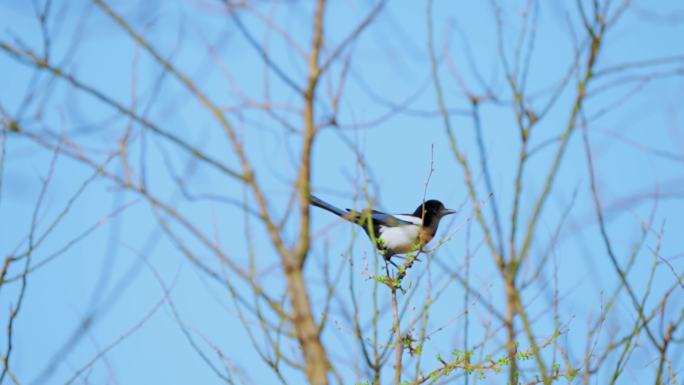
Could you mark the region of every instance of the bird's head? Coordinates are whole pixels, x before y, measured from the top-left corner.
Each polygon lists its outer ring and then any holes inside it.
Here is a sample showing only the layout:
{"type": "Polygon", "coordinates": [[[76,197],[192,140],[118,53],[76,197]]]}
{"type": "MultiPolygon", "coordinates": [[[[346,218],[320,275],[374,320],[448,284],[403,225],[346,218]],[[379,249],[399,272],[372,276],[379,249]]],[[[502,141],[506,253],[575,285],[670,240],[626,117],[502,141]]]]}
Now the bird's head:
{"type": "Polygon", "coordinates": [[[448,209],[443,205],[443,203],[437,200],[427,200],[416,209],[413,215],[418,217],[425,218],[429,220],[434,218],[436,219],[440,219],[445,216],[456,213],[456,211],[448,209]]]}

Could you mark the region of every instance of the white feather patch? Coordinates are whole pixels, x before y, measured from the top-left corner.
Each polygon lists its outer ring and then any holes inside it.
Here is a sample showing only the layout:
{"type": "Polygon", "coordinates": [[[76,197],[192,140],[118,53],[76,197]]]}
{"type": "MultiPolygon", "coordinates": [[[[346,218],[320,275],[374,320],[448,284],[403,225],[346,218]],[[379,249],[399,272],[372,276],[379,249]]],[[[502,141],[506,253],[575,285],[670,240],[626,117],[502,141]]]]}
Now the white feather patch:
{"type": "Polygon", "coordinates": [[[418,225],[422,224],[422,220],[420,217],[416,217],[412,215],[397,214],[393,214],[392,216],[403,221],[404,221],[418,225]]]}
{"type": "MultiPolygon", "coordinates": [[[[416,243],[419,235],[420,226],[416,225],[406,225],[402,226],[389,227],[381,226],[379,230],[380,237],[384,242],[385,247],[395,253],[400,254],[410,252],[416,243]]],[[[405,216],[395,215],[398,219],[408,220],[404,218],[416,218],[412,216],[405,216]]],[[[420,219],[417,220],[420,224],[420,219]]]]}

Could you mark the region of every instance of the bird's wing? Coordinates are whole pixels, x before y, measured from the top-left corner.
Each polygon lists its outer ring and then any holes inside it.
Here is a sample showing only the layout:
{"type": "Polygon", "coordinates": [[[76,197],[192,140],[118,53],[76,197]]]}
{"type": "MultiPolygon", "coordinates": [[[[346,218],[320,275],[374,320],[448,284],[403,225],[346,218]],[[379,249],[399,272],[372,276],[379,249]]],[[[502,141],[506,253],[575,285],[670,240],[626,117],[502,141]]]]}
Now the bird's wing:
{"type": "MultiPolygon", "coordinates": [[[[370,217],[373,223],[377,226],[393,227],[398,226],[414,224],[416,223],[414,219],[417,219],[419,223],[421,219],[406,215],[394,215],[375,210],[371,210],[370,217]]],[[[360,212],[347,208],[347,215],[343,216],[346,219],[353,221],[362,226],[366,226],[364,224],[368,216],[368,212],[360,212]]]]}
{"type": "Polygon", "coordinates": [[[382,212],[376,210],[372,210],[371,215],[373,221],[384,226],[393,227],[405,225],[416,225],[421,223],[421,219],[410,215],[393,215],[382,212]]]}

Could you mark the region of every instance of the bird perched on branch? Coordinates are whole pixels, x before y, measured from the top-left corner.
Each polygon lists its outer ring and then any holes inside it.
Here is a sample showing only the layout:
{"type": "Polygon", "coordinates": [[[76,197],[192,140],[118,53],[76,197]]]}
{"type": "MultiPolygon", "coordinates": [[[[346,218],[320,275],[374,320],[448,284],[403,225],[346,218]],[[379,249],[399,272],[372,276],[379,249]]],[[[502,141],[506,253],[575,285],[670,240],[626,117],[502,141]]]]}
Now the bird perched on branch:
{"type": "Polygon", "coordinates": [[[419,250],[434,238],[440,221],[444,216],[452,214],[457,211],[448,209],[438,200],[428,200],[420,204],[412,214],[389,214],[375,210],[369,210],[360,212],[349,209],[343,210],[332,205],[312,195],[311,200],[312,205],[321,208],[362,227],[376,247],[382,254],[386,261],[396,266],[390,259],[394,255],[407,253],[419,250]]]}

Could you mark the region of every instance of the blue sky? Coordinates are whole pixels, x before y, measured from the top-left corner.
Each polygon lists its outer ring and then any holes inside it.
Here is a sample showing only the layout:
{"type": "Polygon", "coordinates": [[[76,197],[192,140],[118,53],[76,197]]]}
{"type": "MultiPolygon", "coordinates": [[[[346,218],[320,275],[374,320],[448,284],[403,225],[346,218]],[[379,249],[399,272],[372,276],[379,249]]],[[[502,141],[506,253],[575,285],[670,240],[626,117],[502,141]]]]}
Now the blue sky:
{"type": "MultiPolygon", "coordinates": [[[[213,364],[222,365],[214,347],[225,353],[230,368],[244,372],[253,383],[276,383],[276,377],[259,359],[228,291],[194,266],[160,227],[160,221],[169,220],[170,227],[205,263],[239,290],[248,289],[195,239],[137,195],[99,177],[84,190],[66,216],[31,256],[34,266],[119,208],[124,210],[29,276],[26,297],[16,325],[12,370],[23,383],[63,383],[99,351],[130,331],[164,298],[165,286],[183,324],[213,364]],[[82,320],[97,308],[92,329],[67,353],[58,353],[82,320]],[[48,379],[41,377],[57,354],[59,363],[48,379]]],[[[462,172],[449,147],[430,76],[425,2],[390,1],[377,19],[345,53],[352,54],[337,117],[338,127],[321,128],[313,152],[313,190],[319,196],[341,207],[362,207],[365,178],[381,209],[410,213],[421,200],[432,160],[434,168],[426,194],[462,211],[441,227],[440,236],[453,236],[430,257],[439,262],[418,264],[409,275],[417,291],[409,301],[418,310],[423,303],[429,275],[436,287],[449,283],[443,265],[464,271],[466,248],[476,249],[471,258],[471,281],[503,312],[501,283],[486,247],[476,248],[483,236],[474,224],[462,172]]],[[[591,85],[585,111],[588,118],[612,108],[588,124],[599,194],[606,210],[607,230],[623,264],[650,218],[653,222],[629,277],[637,293],[644,292],[655,248],[681,272],[684,177],[683,85],[682,6],[677,0],[652,2],[636,1],[606,38],[596,72],[627,62],[675,56],[672,62],[598,78],[591,85]],[[632,202],[632,198],[657,193],[664,198],[632,202]]],[[[173,180],[181,177],[190,192],[241,201],[246,193],[242,184],[193,159],[169,143],[147,132],[103,103],[12,58],[2,50],[0,106],[10,117],[19,118],[25,132],[61,134],[101,163],[128,127],[133,133],[130,148],[134,176],[141,176],[139,154],[145,145],[144,169],[150,191],[188,218],[240,266],[248,267],[250,249],[254,252],[263,285],[272,293],[283,293],[279,262],[262,226],[239,207],[214,200],[189,200],[173,180]],[[20,106],[33,91],[35,96],[25,110],[20,106]]],[[[274,213],[285,212],[295,173],[301,139],[261,110],[244,108],[243,97],[293,108],[278,112],[296,128],[301,128],[301,100],[262,61],[218,3],[206,1],[120,2],[111,5],[221,107],[240,135],[274,213]]],[[[209,112],[99,9],[88,2],[55,3],[48,24],[54,34],[49,58],[79,79],[139,113],[231,167],[240,167],[225,135],[209,112]]],[[[452,128],[471,165],[481,201],[491,223],[491,199],[487,198],[473,122],[462,86],[481,96],[490,87],[501,101],[483,103],[480,111],[494,194],[501,212],[504,234],[508,234],[514,180],[520,142],[499,52],[495,20],[490,2],[436,1],[433,13],[435,47],[452,128]]],[[[538,261],[574,194],[576,198],[552,252],[558,291],[562,297],[561,323],[568,326],[562,341],[581,355],[588,320],[599,313],[603,298],[619,284],[600,237],[593,205],[586,157],[579,129],[574,132],[537,230],[530,266],[538,261]]],[[[86,372],[92,383],[148,384],[221,383],[219,379],[188,343],[169,304],[165,301],[140,327],[86,372]]],[[[374,260],[370,244],[358,230],[314,209],[312,229],[314,244],[305,272],[316,311],[324,308],[323,266],[329,263],[333,276],[341,267],[340,294],[323,338],[332,355],[342,363],[359,361],[359,348],[349,336],[349,326],[340,309],[350,305],[347,284],[352,276],[364,319],[370,319],[372,281],[365,278],[364,263],[374,260]]],[[[0,200],[0,248],[4,256],[26,249],[32,215],[53,154],[20,135],[7,134],[0,200]]],[[[574,1],[540,2],[527,83],[532,110],[539,111],[573,60],[573,34],[582,34],[574,1]]],[[[443,328],[427,345],[423,367],[434,367],[436,353],[447,354],[463,342],[463,287],[450,282],[435,308],[428,330],[443,328]]],[[[38,215],[38,234],[44,232],[94,170],[60,155],[38,215]]],[[[30,2],[10,1],[0,4],[4,21],[0,41],[42,52],[42,36],[30,2]]],[[[256,5],[307,51],[310,41],[312,2],[298,1],[273,7],[266,2],[256,5]]],[[[367,2],[332,1],[325,17],[326,56],[372,8],[367,2]]],[[[521,205],[522,224],[527,223],[553,159],[556,141],[536,152],[525,173],[521,205]]],[[[556,138],[566,125],[576,88],[569,86],[533,133],[530,148],[556,138]]],[[[269,54],[297,84],[306,81],[305,60],[274,33],[269,40],[269,54]]],[[[503,50],[512,64],[525,2],[503,1],[503,50]]],[[[541,277],[524,295],[543,335],[553,332],[553,318],[544,317],[550,288],[541,277]]],[[[320,84],[316,118],[322,122],[331,115],[330,93],[338,89],[343,63],[336,62],[320,84]]],[[[637,350],[624,383],[652,380],[654,369],[638,371],[655,359],[651,350],[637,350]]],[[[605,328],[617,328],[633,321],[629,298],[622,295],[605,328]]],[[[661,265],[653,284],[652,306],[674,282],[673,272],[661,265]]],[[[487,315],[485,308],[472,307],[470,342],[481,340],[487,315]]],[[[0,319],[5,320],[20,288],[17,281],[3,286],[0,319]]],[[[259,40],[266,36],[265,25],[253,16],[242,21],[259,40]]],[[[682,291],[674,291],[665,318],[678,317],[682,291]]],[[[344,365],[340,372],[348,383],[365,378],[344,365]]],[[[124,164],[115,158],[105,168],[124,176],[124,164]]],[[[285,368],[286,377],[297,383],[304,377],[285,368]]],[[[266,346],[252,316],[258,346],[266,346]]],[[[389,317],[382,319],[381,333],[389,332],[389,317]]],[[[293,235],[295,221],[285,227],[293,235]]],[[[544,278],[553,281],[550,266],[544,278]]],[[[293,344],[286,352],[297,355],[293,344]]]]}

